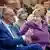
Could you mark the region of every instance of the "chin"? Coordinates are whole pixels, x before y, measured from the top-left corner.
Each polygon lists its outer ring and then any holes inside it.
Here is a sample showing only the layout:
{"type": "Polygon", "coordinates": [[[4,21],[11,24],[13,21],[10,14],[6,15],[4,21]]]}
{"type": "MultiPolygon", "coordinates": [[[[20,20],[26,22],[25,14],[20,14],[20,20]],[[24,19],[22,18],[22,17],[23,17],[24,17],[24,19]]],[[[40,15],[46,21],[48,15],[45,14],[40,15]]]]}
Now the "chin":
{"type": "Polygon", "coordinates": [[[9,23],[11,24],[16,23],[14,21],[12,22],[9,23]]]}

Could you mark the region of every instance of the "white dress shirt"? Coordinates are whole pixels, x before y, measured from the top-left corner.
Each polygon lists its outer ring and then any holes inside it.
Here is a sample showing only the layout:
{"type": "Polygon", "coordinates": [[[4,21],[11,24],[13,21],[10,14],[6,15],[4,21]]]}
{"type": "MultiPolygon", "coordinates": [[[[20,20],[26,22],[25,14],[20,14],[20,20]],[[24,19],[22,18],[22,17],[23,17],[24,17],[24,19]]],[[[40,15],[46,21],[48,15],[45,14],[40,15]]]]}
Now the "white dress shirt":
{"type": "MultiPolygon", "coordinates": [[[[2,22],[7,29],[10,33],[13,38],[15,38],[9,27],[9,24],[6,24],[3,20],[2,22]]],[[[22,35],[23,40],[25,40],[25,35],[22,35]]]]}
{"type": "Polygon", "coordinates": [[[6,24],[3,20],[2,22],[7,29],[9,31],[13,38],[14,38],[13,33],[11,31],[9,27],[9,24],[6,24]]]}

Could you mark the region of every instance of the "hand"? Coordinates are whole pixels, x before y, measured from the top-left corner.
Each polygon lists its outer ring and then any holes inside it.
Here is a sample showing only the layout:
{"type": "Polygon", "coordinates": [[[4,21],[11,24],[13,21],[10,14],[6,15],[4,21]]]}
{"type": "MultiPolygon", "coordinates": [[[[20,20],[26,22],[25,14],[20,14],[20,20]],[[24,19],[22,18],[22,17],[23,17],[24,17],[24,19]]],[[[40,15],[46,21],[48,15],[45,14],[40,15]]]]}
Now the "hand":
{"type": "Polygon", "coordinates": [[[24,34],[27,36],[31,37],[31,36],[35,34],[31,32],[33,32],[33,29],[28,28],[30,29],[24,34]]]}
{"type": "Polygon", "coordinates": [[[30,37],[31,36],[27,36],[25,35],[26,38],[25,39],[26,43],[29,43],[30,44],[34,42],[39,40],[39,38],[38,37],[34,35],[30,37]]]}
{"type": "Polygon", "coordinates": [[[30,43],[28,44],[32,43],[32,41],[31,37],[28,36],[27,35],[25,39],[26,43],[30,43]]]}

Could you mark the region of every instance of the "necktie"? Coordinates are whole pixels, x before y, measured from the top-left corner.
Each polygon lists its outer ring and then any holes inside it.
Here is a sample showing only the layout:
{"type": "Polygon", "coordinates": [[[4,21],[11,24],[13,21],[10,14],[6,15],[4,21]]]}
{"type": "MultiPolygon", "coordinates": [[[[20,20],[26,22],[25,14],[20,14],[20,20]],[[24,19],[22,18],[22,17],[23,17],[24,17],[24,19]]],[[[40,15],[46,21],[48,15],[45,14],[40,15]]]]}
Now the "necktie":
{"type": "Polygon", "coordinates": [[[9,27],[11,32],[11,34],[13,38],[17,38],[18,37],[13,27],[13,26],[10,25],[9,27]]]}

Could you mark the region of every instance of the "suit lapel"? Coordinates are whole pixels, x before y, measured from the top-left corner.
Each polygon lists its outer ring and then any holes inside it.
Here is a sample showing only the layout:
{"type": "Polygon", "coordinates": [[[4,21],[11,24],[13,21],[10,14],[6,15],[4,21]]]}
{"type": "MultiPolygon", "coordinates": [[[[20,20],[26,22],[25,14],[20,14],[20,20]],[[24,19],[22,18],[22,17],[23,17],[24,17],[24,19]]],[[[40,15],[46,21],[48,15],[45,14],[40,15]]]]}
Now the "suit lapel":
{"type": "Polygon", "coordinates": [[[11,34],[8,30],[4,25],[2,22],[2,24],[3,30],[8,36],[12,38],[11,34]]]}

